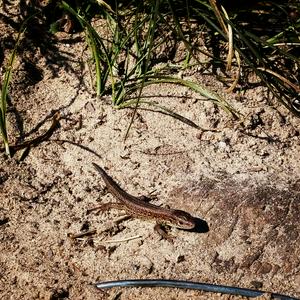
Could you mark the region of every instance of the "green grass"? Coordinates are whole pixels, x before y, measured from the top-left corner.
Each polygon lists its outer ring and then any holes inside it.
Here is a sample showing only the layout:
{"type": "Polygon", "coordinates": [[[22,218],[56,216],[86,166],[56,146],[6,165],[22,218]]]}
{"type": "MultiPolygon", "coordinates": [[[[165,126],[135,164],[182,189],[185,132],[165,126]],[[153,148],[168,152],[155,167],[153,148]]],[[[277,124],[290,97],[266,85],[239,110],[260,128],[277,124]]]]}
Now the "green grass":
{"type": "Polygon", "coordinates": [[[16,42],[8,62],[5,72],[2,86],[0,104],[0,129],[3,142],[5,149],[6,154],[10,157],[11,156],[8,137],[6,117],[7,109],[7,100],[9,89],[9,85],[12,77],[13,65],[14,62],[17,54],[17,50],[23,33],[26,30],[25,25],[27,21],[25,21],[21,27],[17,37],[16,42]]]}
{"type": "MultiPolygon", "coordinates": [[[[140,107],[153,107],[182,120],[187,120],[163,105],[143,99],[143,88],[151,84],[175,84],[184,86],[219,106],[234,118],[239,118],[239,112],[221,96],[199,83],[179,78],[176,73],[192,68],[199,67],[203,69],[209,68],[217,76],[216,70],[223,73],[224,83],[227,87],[227,92],[231,93],[236,90],[244,90],[252,87],[247,78],[249,74],[255,74],[259,84],[268,88],[269,92],[292,112],[299,117],[299,109],[294,104],[300,95],[299,74],[300,64],[299,53],[300,19],[299,15],[300,5],[297,1],[285,3],[267,1],[245,7],[222,7],[212,0],[181,1],[177,0],[120,1],[110,2],[96,1],[59,1],[51,17],[55,20],[57,12],[67,12],[83,30],[90,49],[92,59],[96,94],[100,96],[108,94],[112,96],[112,103],[115,108],[132,107],[135,111],[140,107]],[[185,46],[183,58],[179,61],[173,62],[172,52],[181,43],[185,46]],[[93,21],[101,19],[102,29],[96,28],[93,21]],[[207,38],[201,38],[205,45],[200,47],[197,39],[200,34],[207,38]],[[207,57],[203,60],[199,60],[200,54],[207,57]],[[159,69],[155,66],[161,62],[159,69]]],[[[1,100],[0,130],[7,154],[9,154],[9,145],[6,124],[6,102],[12,67],[20,34],[4,77],[1,100]]],[[[41,20],[47,20],[42,11],[39,7],[38,11],[42,16],[41,20]]],[[[134,112],[127,133],[135,117],[134,112]]],[[[48,28],[56,28],[53,24],[48,28]]]]}
{"type": "MultiPolygon", "coordinates": [[[[187,80],[180,79],[175,76],[165,76],[166,67],[160,70],[154,68],[158,48],[170,42],[170,37],[178,36],[178,40],[183,40],[187,50],[185,59],[182,65],[178,65],[176,69],[187,68],[192,58],[198,63],[200,63],[192,50],[193,46],[189,40],[184,38],[184,34],[178,17],[174,13],[173,3],[170,1],[153,0],[155,1],[137,2],[136,6],[131,6],[118,8],[114,11],[101,7],[99,9],[99,14],[106,22],[106,29],[109,29],[109,37],[103,37],[92,25],[88,20],[88,14],[79,8],[75,9],[62,0],[61,7],[77,19],[81,25],[85,32],[87,42],[90,48],[95,66],[96,90],[98,96],[111,92],[113,105],[117,108],[133,107],[135,108],[133,116],[127,131],[126,136],[134,119],[136,111],[140,104],[152,105],[158,107],[153,101],[147,102],[141,102],[143,87],[153,84],[171,83],[185,86],[195,91],[209,100],[214,102],[236,118],[238,114],[233,107],[222,98],[205,87],[187,80]],[[133,92],[136,93],[136,100],[127,101],[133,92]],[[121,72],[120,65],[124,66],[121,72]],[[173,22],[168,22],[169,18],[173,22]],[[166,33],[165,37],[162,33],[166,33]]],[[[161,105],[159,107],[170,114],[170,110],[161,105]]],[[[172,116],[178,116],[173,111],[172,116]]]]}
{"type": "MultiPolygon", "coordinates": [[[[148,80],[152,83],[162,83],[161,75],[153,69],[159,47],[167,44],[172,36],[176,43],[183,42],[186,49],[186,59],[178,66],[178,70],[190,67],[190,63],[202,65],[197,56],[199,52],[203,53],[211,59],[210,64],[225,65],[228,72],[233,67],[238,67],[237,73],[233,76],[228,73],[228,77],[232,76],[232,82],[227,91],[231,91],[243,84],[242,72],[247,73],[251,72],[255,73],[274,96],[293,112],[298,113],[293,108],[291,101],[299,91],[295,78],[289,80],[289,70],[284,67],[286,63],[296,70],[299,66],[299,57],[291,53],[294,45],[300,44],[299,37],[300,19],[295,20],[293,24],[287,22],[280,32],[264,32],[264,27],[259,28],[264,34],[263,38],[252,31],[251,24],[246,26],[242,24],[252,21],[243,18],[255,15],[257,10],[267,11],[271,7],[253,7],[249,10],[243,10],[231,12],[210,2],[204,1],[170,1],[154,0],[142,2],[138,1],[127,4],[118,1],[113,9],[108,6],[99,6],[96,15],[106,21],[106,25],[110,32],[108,37],[102,37],[88,20],[90,13],[80,7],[74,8],[63,1],[62,8],[75,16],[85,31],[95,65],[97,96],[111,92],[113,105],[118,108],[126,108],[126,98],[135,85],[139,87],[137,106],[144,86],[148,80]],[[193,41],[193,30],[190,24],[194,22],[198,24],[218,42],[210,52],[199,48],[193,41]],[[228,45],[228,52],[222,49],[215,55],[215,50],[228,45]],[[123,72],[120,72],[120,64],[123,64],[123,72]],[[284,47],[279,46],[283,43],[284,47]]],[[[223,106],[224,100],[219,101],[221,97],[211,97],[211,92],[206,89],[208,92],[201,95],[209,94],[207,98],[215,101],[228,111],[233,109],[227,104],[223,106]]],[[[272,6],[273,11],[281,16],[286,16],[287,5],[272,6]]],[[[178,80],[177,83],[190,87],[188,83],[178,80]]],[[[176,83],[176,76],[171,80],[176,83]]]]}

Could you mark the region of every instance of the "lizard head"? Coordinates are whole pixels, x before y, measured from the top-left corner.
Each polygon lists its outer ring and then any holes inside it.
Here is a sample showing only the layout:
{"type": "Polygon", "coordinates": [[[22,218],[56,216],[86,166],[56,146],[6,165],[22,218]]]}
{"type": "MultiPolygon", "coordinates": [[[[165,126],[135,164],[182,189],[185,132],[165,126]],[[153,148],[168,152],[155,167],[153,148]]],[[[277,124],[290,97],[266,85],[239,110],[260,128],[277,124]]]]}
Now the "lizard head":
{"type": "Polygon", "coordinates": [[[195,219],[195,218],[188,213],[184,211],[180,210],[173,210],[172,214],[173,218],[173,224],[176,224],[176,227],[182,229],[192,229],[196,226],[195,219]]]}

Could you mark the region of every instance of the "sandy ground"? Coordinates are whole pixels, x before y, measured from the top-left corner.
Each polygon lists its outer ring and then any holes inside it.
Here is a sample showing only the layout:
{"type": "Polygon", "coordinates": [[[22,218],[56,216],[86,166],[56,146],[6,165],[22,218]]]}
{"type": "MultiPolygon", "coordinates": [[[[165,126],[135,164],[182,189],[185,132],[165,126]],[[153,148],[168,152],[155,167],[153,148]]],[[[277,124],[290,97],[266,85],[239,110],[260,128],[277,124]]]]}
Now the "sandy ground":
{"type": "MultiPolygon", "coordinates": [[[[225,94],[225,88],[209,74],[194,73],[182,74],[183,78],[198,82],[223,96],[244,115],[243,126],[209,101],[202,101],[199,96],[184,87],[169,85],[149,86],[143,94],[191,120],[201,127],[219,130],[203,132],[164,114],[140,109],[126,142],[124,137],[133,112],[129,109],[117,110],[112,107],[110,97],[95,98],[86,61],[89,53],[80,34],[74,35],[75,43],[70,42],[70,36],[61,32],[57,37],[57,49],[52,50],[52,59],[44,59],[37,49],[34,58],[38,58],[41,77],[33,80],[22,63],[18,62],[11,89],[11,103],[8,116],[11,142],[34,137],[48,130],[54,112],[59,111],[62,115],[60,125],[49,140],[32,149],[23,161],[19,162],[20,152],[9,160],[3,152],[0,157],[0,241],[0,299],[239,299],[232,296],[163,288],[96,290],[91,284],[98,281],[141,278],[158,278],[188,280],[258,289],[300,297],[300,159],[299,120],[269,96],[264,88],[258,87],[229,94],[225,94]],[[206,222],[209,228],[208,232],[191,232],[171,228],[174,244],[162,239],[153,230],[154,222],[134,218],[118,222],[123,213],[115,210],[108,212],[87,214],[88,209],[100,203],[115,201],[92,166],[92,162],[99,164],[127,191],[134,195],[152,195],[154,204],[184,210],[206,222]],[[93,235],[73,239],[72,235],[94,230],[93,235]]],[[[9,29],[1,40],[9,38],[9,29]]]]}

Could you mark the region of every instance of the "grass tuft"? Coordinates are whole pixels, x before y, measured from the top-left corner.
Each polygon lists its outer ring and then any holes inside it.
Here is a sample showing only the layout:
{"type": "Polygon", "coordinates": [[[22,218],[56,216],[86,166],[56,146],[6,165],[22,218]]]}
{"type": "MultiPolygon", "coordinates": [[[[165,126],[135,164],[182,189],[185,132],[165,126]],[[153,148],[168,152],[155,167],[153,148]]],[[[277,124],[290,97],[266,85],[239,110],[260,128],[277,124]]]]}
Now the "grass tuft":
{"type": "MultiPolygon", "coordinates": [[[[234,3],[227,1],[221,2],[214,0],[203,0],[189,1],[175,0],[122,1],[108,2],[101,0],[70,1],[70,0],[61,1],[50,16],[50,30],[61,21],[52,22],[66,13],[85,33],[87,43],[91,52],[95,75],[93,79],[97,96],[112,94],[112,103],[115,108],[136,107],[133,115],[126,136],[135,117],[136,111],[141,104],[157,106],[153,101],[141,101],[144,87],[151,84],[177,84],[186,86],[218,105],[234,118],[239,118],[239,113],[226,100],[198,83],[178,78],[174,73],[197,67],[201,70],[208,70],[217,77],[221,73],[228,93],[249,88],[254,84],[247,79],[254,76],[256,83],[267,87],[274,96],[293,113],[299,116],[298,100],[300,87],[299,82],[300,59],[298,53],[300,31],[299,4],[293,0],[283,3],[268,1],[256,3],[234,3]],[[160,62],[165,66],[159,70],[155,68],[160,62]],[[132,93],[135,93],[135,101],[129,100],[132,93]],[[176,65],[176,70],[171,66],[170,61],[176,65]],[[100,21],[101,31],[96,27],[100,21]]],[[[8,154],[9,148],[6,126],[6,100],[11,73],[11,66],[7,66],[1,97],[0,130],[8,154]]],[[[40,8],[41,14],[47,18],[47,13],[40,8]]],[[[10,62],[12,66],[15,49],[10,62]]],[[[161,109],[169,113],[167,108],[161,109]]]]}

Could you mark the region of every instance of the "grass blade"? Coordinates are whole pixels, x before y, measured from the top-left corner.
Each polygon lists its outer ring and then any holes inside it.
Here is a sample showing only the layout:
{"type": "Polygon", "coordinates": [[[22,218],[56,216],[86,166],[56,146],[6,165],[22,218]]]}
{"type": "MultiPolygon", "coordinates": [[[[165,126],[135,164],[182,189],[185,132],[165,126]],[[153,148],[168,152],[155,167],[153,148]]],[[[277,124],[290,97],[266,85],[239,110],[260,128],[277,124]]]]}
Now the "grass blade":
{"type": "MultiPolygon", "coordinates": [[[[238,119],[240,115],[237,110],[232,107],[227,101],[216,93],[197,83],[195,83],[189,80],[186,80],[169,76],[164,76],[156,75],[154,76],[147,76],[147,81],[143,85],[146,86],[152,84],[166,83],[177,84],[185,86],[193,90],[198,93],[202,96],[213,102],[219,106],[225,111],[229,114],[236,119],[238,119]]],[[[133,87],[127,91],[127,95],[131,93],[135,90],[139,88],[140,84],[133,87]]],[[[118,107],[123,107],[127,106],[125,101],[124,105],[118,107]]]]}
{"type": "Polygon", "coordinates": [[[9,84],[12,76],[12,70],[14,61],[17,53],[17,49],[19,45],[22,33],[26,30],[25,25],[25,24],[28,20],[29,19],[25,20],[18,34],[14,48],[9,60],[5,73],[1,92],[0,111],[0,128],[1,134],[5,149],[6,154],[10,157],[11,155],[10,153],[8,137],[6,120],[7,100],[9,84]]]}

